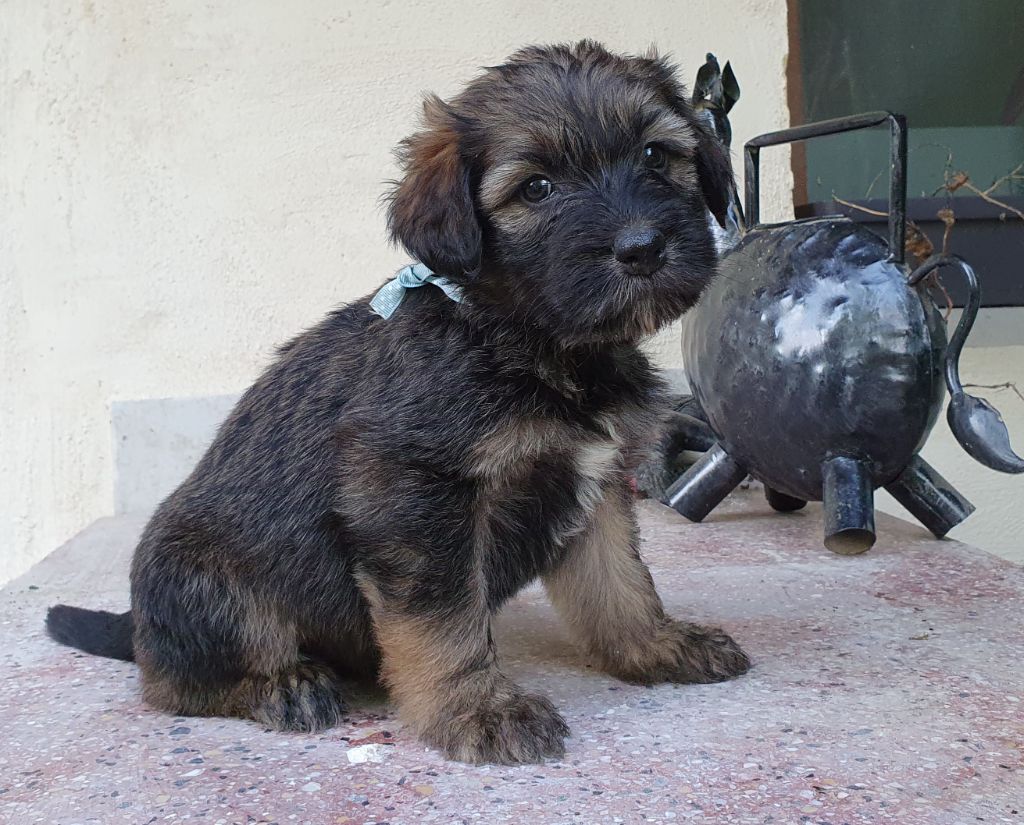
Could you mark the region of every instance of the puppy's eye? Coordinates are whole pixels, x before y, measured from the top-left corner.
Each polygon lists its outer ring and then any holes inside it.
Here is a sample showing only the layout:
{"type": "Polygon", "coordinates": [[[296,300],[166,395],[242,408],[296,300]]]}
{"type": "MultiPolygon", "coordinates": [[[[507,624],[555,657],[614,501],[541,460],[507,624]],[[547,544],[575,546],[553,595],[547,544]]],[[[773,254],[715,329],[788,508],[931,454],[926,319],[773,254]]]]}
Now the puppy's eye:
{"type": "Polygon", "coordinates": [[[668,162],[668,157],[666,152],[659,146],[655,144],[649,144],[644,147],[643,154],[643,163],[645,168],[650,170],[659,171],[665,168],[668,162]]]}
{"type": "Polygon", "coordinates": [[[546,199],[552,194],[553,189],[553,185],[550,180],[540,176],[536,176],[525,182],[520,188],[520,192],[523,199],[530,203],[537,203],[546,199]]]}

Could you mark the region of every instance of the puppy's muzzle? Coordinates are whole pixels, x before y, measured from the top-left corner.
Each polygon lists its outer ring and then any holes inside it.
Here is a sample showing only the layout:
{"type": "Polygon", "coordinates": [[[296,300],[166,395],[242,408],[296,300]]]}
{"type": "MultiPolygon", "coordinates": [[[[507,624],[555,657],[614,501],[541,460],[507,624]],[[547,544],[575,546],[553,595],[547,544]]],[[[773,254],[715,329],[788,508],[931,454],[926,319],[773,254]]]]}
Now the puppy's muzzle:
{"type": "Polygon", "coordinates": [[[666,255],[666,239],[662,232],[650,227],[629,227],[619,232],[614,241],[613,248],[616,259],[623,264],[627,272],[632,275],[650,275],[663,265],[666,255]]]}

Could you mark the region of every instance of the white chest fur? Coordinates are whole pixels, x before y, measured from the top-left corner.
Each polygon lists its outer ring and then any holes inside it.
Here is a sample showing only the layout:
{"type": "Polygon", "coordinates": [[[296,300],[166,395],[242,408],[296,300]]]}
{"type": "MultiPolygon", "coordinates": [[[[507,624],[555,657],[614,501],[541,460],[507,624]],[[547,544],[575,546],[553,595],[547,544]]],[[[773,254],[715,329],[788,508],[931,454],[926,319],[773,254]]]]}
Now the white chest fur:
{"type": "Polygon", "coordinates": [[[575,456],[576,494],[578,504],[583,511],[589,514],[600,500],[604,483],[621,467],[621,449],[619,444],[612,439],[593,442],[583,443],[577,448],[575,456]]]}

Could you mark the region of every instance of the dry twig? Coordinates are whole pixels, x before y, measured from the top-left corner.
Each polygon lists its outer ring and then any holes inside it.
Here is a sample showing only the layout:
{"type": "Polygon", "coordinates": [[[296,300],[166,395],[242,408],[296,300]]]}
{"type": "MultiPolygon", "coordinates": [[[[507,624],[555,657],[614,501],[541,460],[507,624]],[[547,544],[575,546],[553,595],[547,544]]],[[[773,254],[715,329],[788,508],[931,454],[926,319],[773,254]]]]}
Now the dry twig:
{"type": "Polygon", "coordinates": [[[962,385],[966,388],[974,388],[998,390],[1010,389],[1024,402],[1024,395],[1014,382],[1002,382],[1004,383],[987,385],[969,383],[962,385]]]}
{"type": "Polygon", "coordinates": [[[985,190],[981,190],[972,183],[968,174],[963,171],[957,171],[951,175],[947,175],[945,188],[948,192],[952,193],[962,188],[966,189],[990,204],[1013,213],[1024,221],[1024,212],[991,196],[991,193],[1010,180],[1015,180],[1024,178],[1020,173],[1024,168],[1024,161],[1008,174],[1000,178],[985,190]]]}
{"type": "Polygon", "coordinates": [[[942,255],[949,255],[949,239],[951,231],[955,223],[955,213],[952,208],[947,207],[942,209],[938,210],[937,215],[944,225],[944,229],[942,243],[942,255]]]}
{"type": "Polygon", "coordinates": [[[833,193],[833,201],[850,208],[869,214],[880,217],[888,217],[888,212],[880,211],[868,208],[840,198],[833,193]]]}
{"type": "MultiPolygon", "coordinates": [[[[964,171],[951,172],[953,158],[951,150],[947,158],[943,184],[934,194],[944,190],[950,195],[959,189],[964,188],[989,203],[1013,213],[1024,220],[1024,212],[993,197],[992,193],[1010,181],[1024,181],[1024,161],[995,181],[985,190],[978,189],[971,181],[969,175],[964,171]]],[[[908,219],[905,251],[922,262],[934,254],[934,246],[916,223],[908,219]]],[[[937,211],[936,216],[944,225],[941,254],[948,255],[950,235],[956,222],[955,212],[950,205],[937,211]]],[[[945,298],[946,306],[945,320],[948,321],[954,308],[951,296],[939,279],[939,270],[935,270],[926,279],[931,287],[937,288],[945,298]]],[[[840,198],[833,193],[833,201],[848,208],[878,217],[888,218],[889,213],[869,208],[840,198]]],[[[1006,382],[994,385],[964,384],[965,387],[997,390],[1010,389],[1024,402],[1024,395],[1014,382],[1006,382]]],[[[870,184],[868,195],[880,176],[881,171],[870,184]]]]}

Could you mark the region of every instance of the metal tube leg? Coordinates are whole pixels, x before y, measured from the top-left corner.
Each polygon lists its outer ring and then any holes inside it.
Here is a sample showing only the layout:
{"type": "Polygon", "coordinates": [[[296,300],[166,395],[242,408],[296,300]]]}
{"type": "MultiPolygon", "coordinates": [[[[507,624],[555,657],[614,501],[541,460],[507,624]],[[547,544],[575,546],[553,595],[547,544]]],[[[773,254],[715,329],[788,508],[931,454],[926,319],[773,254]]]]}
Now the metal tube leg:
{"type": "Polygon", "coordinates": [[[770,506],[775,510],[779,512],[792,512],[797,511],[806,506],[806,501],[778,491],[766,485],[764,489],[766,499],[770,506]]]}
{"type": "Polygon", "coordinates": [[[667,428],[670,433],[670,441],[666,453],[673,456],[684,450],[704,452],[713,447],[716,442],[716,438],[709,425],[693,416],[683,413],[673,412],[667,422],[667,428]]]}
{"type": "Polygon", "coordinates": [[[663,501],[691,521],[700,522],[747,476],[746,470],[730,457],[717,442],[669,488],[663,501]]]}
{"type": "Polygon", "coordinates": [[[965,519],[974,511],[975,507],[966,499],[947,481],[919,456],[914,456],[901,474],[885,488],[893,497],[938,538],[942,538],[951,529],[965,519]]]}
{"type": "Polygon", "coordinates": [[[865,552],[874,544],[875,538],[872,482],[867,468],[864,463],[852,458],[838,456],[824,462],[822,466],[825,528],[824,543],[829,550],[842,555],[853,555],[865,552]]]}

